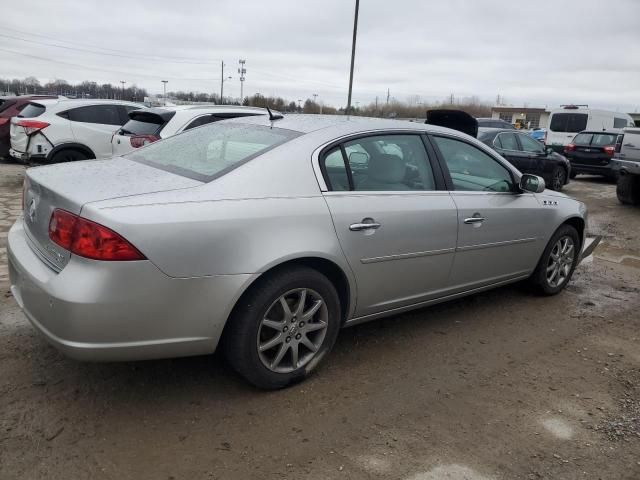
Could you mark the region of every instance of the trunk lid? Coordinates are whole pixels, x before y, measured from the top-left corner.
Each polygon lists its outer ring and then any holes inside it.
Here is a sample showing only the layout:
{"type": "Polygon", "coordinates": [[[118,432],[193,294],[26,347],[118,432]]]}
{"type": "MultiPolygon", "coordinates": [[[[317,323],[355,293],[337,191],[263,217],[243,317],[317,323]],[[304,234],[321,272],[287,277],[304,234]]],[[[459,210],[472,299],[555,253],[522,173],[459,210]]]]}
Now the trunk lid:
{"type": "Polygon", "coordinates": [[[53,210],[57,208],[63,209],[78,215],[86,203],[123,197],[200,186],[202,182],[177,175],[122,158],[99,161],[93,160],[27,169],[25,177],[24,214],[25,229],[33,249],[43,261],[56,271],[61,271],[70,259],[70,252],[60,247],[49,239],[49,223],[53,210]]]}

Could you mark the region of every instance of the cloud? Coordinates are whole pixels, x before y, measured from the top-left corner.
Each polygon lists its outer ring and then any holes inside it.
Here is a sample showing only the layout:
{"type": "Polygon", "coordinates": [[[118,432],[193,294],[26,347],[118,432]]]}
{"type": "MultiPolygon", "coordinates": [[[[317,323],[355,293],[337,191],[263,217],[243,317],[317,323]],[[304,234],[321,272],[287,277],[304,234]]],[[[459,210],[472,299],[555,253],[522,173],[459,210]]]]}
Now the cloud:
{"type": "MultiPolygon", "coordinates": [[[[0,20],[0,76],[16,77],[35,76],[44,81],[59,77],[74,82],[88,79],[117,84],[121,79],[160,93],[163,79],[169,80],[169,90],[219,91],[221,59],[227,64],[226,74],[235,78],[224,85],[228,94],[239,95],[237,59],[246,58],[247,77],[244,93],[275,94],[291,99],[308,98],[315,93],[326,103],[342,107],[346,102],[354,2],[342,0],[261,0],[173,1],[165,0],[107,3],[98,1],[34,0],[7,8],[0,20]]],[[[426,100],[443,98],[452,93],[458,97],[475,95],[490,102],[499,94],[513,104],[547,105],[574,102],[633,111],[639,107],[640,56],[631,53],[640,40],[637,20],[640,16],[640,2],[633,0],[580,0],[521,2],[506,0],[450,0],[443,2],[416,0],[365,0],[361,1],[353,98],[362,104],[386,97],[387,88],[399,100],[415,94],[426,100]]]]}

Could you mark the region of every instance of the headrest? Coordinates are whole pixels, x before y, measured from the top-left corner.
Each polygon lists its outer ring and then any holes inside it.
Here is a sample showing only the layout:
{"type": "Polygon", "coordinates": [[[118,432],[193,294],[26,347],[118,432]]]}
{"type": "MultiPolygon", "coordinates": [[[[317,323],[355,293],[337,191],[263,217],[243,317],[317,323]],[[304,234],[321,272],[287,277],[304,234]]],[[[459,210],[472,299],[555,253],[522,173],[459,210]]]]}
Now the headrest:
{"type": "Polygon", "coordinates": [[[400,183],[404,180],[406,173],[406,166],[404,160],[395,155],[389,154],[378,154],[369,158],[368,169],[368,174],[369,178],[378,182],[391,184],[400,183]]]}

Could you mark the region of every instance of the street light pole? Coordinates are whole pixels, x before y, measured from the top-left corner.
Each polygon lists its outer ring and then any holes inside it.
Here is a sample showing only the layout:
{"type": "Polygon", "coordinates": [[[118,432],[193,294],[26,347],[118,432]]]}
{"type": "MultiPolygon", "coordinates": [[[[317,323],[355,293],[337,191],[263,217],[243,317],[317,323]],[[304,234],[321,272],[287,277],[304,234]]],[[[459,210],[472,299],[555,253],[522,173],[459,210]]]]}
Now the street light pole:
{"type": "Polygon", "coordinates": [[[223,98],[224,80],[225,80],[224,73],[224,65],[225,67],[224,61],[221,61],[221,74],[220,101],[220,105],[224,104],[223,103],[223,98]]]}
{"type": "Polygon", "coordinates": [[[164,104],[166,107],[167,101],[166,90],[166,86],[168,82],[167,80],[161,80],[161,81],[163,84],[163,92],[164,104]]]}
{"type": "Polygon", "coordinates": [[[355,6],[354,25],[353,30],[352,49],[351,56],[350,73],[348,95],[348,101],[347,105],[346,114],[349,114],[351,109],[352,89],[355,55],[356,45],[357,29],[359,9],[359,0],[355,0],[355,6]]]}
{"type": "Polygon", "coordinates": [[[120,82],[122,85],[122,100],[124,100],[124,86],[126,82],[127,81],[120,81],[120,82]]]}

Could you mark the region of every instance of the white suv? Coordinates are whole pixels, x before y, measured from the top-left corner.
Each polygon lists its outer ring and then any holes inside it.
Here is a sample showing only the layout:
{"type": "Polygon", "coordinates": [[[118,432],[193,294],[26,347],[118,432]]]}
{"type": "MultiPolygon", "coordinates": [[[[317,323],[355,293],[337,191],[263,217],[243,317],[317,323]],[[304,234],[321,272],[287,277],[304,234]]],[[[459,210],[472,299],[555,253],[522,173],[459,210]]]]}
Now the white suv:
{"type": "Polygon", "coordinates": [[[60,99],[44,99],[31,102],[17,116],[12,118],[10,132],[11,146],[10,155],[23,163],[55,163],[95,158],[104,158],[112,156],[111,140],[114,132],[129,120],[128,113],[145,107],[137,103],[112,100],[60,99]]]}
{"type": "Polygon", "coordinates": [[[129,112],[129,121],[120,129],[116,132],[112,139],[112,147],[113,155],[122,155],[154,141],[169,137],[189,129],[225,119],[247,116],[268,115],[267,109],[249,107],[216,105],[184,105],[182,106],[169,106],[129,112]]]}

